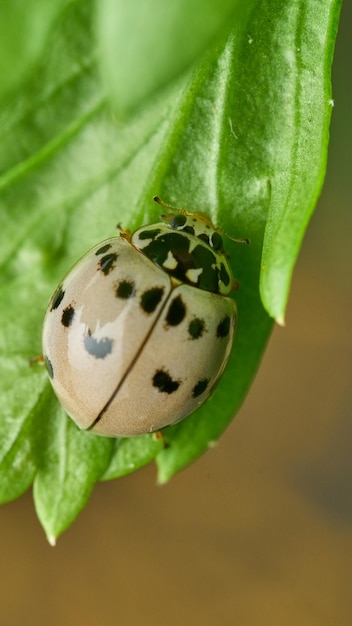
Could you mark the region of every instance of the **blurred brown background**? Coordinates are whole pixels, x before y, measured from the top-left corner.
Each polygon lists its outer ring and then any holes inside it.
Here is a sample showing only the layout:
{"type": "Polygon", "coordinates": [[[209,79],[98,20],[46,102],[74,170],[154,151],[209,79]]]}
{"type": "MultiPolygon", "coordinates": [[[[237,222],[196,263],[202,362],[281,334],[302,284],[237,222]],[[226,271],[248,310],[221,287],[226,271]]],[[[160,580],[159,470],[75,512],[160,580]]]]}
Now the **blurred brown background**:
{"type": "Polygon", "coordinates": [[[351,312],[352,308],[351,273],[352,86],[350,65],[352,56],[352,5],[344,4],[334,69],[334,108],[327,182],[316,213],[311,223],[295,273],[285,329],[276,329],[251,392],[242,410],[216,447],[165,487],[155,487],[155,469],[153,465],[125,479],[98,485],[88,506],[68,532],[61,537],[55,550],[49,546],[35,516],[30,493],[0,510],[0,626],[108,626],[215,625],[276,626],[350,626],[352,622],[352,471],[351,312]]]}

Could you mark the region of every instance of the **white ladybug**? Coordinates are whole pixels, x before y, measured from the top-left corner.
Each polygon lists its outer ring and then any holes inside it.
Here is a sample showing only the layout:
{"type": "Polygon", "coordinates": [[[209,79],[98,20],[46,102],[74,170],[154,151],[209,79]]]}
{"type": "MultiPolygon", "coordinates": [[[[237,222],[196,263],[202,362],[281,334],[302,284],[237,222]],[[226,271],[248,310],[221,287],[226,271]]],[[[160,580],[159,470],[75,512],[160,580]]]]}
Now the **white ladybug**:
{"type": "Polygon", "coordinates": [[[232,347],[236,318],[236,304],[228,295],[237,285],[223,249],[222,236],[206,215],[178,210],[177,214],[163,215],[164,222],[145,226],[132,233],[122,230],[119,237],[110,238],[95,246],[73,267],[51,298],[45,318],[43,330],[43,354],[54,391],[67,412],[80,427],[104,436],[129,436],[149,433],[180,421],[191,413],[209,397],[224,369],[232,347]]]}

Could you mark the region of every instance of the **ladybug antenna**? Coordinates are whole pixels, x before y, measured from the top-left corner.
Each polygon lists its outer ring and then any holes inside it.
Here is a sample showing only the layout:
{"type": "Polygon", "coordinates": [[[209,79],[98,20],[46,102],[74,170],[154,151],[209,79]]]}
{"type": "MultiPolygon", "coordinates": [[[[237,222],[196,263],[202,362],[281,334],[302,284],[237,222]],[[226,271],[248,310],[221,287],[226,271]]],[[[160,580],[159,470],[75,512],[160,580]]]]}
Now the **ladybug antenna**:
{"type": "MultiPolygon", "coordinates": [[[[164,202],[160,197],[154,195],[153,200],[164,208],[169,209],[174,212],[176,211],[177,212],[185,215],[188,216],[190,215],[190,212],[185,209],[181,208],[175,207],[164,202]]],[[[160,216],[163,217],[167,218],[169,216],[162,216],[164,215],[160,216]]]]}
{"type": "Polygon", "coordinates": [[[252,241],[248,238],[240,238],[234,237],[230,235],[221,229],[219,228],[215,229],[228,239],[237,243],[248,244],[252,243],[250,242],[252,241]]]}
{"type": "MultiPolygon", "coordinates": [[[[208,215],[200,212],[196,212],[192,214],[197,216],[210,225],[213,229],[232,241],[239,243],[250,244],[250,239],[246,238],[239,238],[233,237],[224,231],[220,228],[214,226],[211,221],[208,215]]],[[[172,211],[176,211],[187,216],[193,215],[186,209],[174,207],[164,202],[161,198],[157,196],[153,196],[153,200],[164,208],[171,209],[172,211]]],[[[172,216],[162,215],[161,218],[167,218],[172,216]]]]}
{"type": "MultiPolygon", "coordinates": [[[[175,212],[185,215],[186,217],[190,217],[192,214],[188,210],[181,208],[175,207],[166,203],[157,196],[153,196],[153,200],[164,208],[168,209],[172,211],[172,213],[165,214],[161,214],[160,217],[166,221],[170,221],[174,215],[175,212]]],[[[193,213],[201,218],[212,226],[211,222],[208,216],[198,213],[193,213]]]]}
{"type": "Polygon", "coordinates": [[[165,208],[173,210],[182,211],[182,209],[178,209],[164,202],[161,198],[157,196],[153,196],[153,200],[160,205],[165,208]]]}

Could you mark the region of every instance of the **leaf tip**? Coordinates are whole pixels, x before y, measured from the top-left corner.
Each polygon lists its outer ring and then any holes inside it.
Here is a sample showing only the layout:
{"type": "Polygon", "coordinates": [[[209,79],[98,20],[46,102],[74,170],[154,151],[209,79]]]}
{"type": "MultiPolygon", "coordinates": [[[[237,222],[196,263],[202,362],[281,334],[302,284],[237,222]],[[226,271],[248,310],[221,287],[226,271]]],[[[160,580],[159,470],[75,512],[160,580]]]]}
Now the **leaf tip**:
{"type": "Polygon", "coordinates": [[[169,477],[166,472],[164,472],[159,468],[158,467],[158,472],[157,479],[156,483],[158,487],[161,486],[165,485],[169,480],[169,477]]]}
{"type": "Polygon", "coordinates": [[[49,544],[51,545],[49,546],[55,547],[56,545],[56,537],[53,535],[47,535],[47,539],[49,544]]]}
{"type": "Polygon", "coordinates": [[[275,320],[276,322],[279,326],[284,327],[286,326],[286,324],[285,320],[284,315],[278,315],[275,320]]]}

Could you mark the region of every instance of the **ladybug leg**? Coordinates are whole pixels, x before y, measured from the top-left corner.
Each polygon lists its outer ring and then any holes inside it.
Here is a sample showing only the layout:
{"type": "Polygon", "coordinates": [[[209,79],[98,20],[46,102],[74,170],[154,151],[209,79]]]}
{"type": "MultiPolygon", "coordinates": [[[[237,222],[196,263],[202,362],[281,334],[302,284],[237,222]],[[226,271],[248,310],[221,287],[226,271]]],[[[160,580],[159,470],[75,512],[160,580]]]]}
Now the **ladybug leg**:
{"type": "Polygon", "coordinates": [[[232,291],[236,291],[240,288],[240,284],[238,280],[234,278],[233,277],[232,284],[232,291]]]}
{"type": "Polygon", "coordinates": [[[126,240],[130,243],[131,243],[132,235],[131,231],[128,229],[124,229],[119,222],[117,225],[117,228],[120,232],[120,237],[126,240]]]}
{"type": "Polygon", "coordinates": [[[43,355],[35,355],[37,356],[33,356],[28,360],[29,364],[31,367],[36,364],[43,365],[45,365],[45,360],[43,355]]]}
{"type": "Polygon", "coordinates": [[[159,431],[155,431],[153,434],[153,439],[156,441],[162,441],[164,449],[168,449],[166,448],[170,447],[170,444],[166,439],[162,431],[160,429],[159,431]]]}

